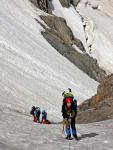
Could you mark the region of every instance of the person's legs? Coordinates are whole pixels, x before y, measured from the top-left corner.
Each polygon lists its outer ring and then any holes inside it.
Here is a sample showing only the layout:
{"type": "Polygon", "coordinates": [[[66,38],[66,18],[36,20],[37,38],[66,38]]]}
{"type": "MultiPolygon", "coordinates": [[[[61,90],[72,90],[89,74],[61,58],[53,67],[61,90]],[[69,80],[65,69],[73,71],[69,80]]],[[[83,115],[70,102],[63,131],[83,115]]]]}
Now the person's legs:
{"type": "Polygon", "coordinates": [[[44,118],[42,116],[41,123],[45,122],[44,121],[44,118]]]}
{"type": "Polygon", "coordinates": [[[39,117],[40,116],[37,117],[38,123],[40,122],[39,117]]]}
{"type": "Polygon", "coordinates": [[[71,124],[68,119],[66,122],[66,133],[67,137],[65,138],[70,139],[71,137],[71,131],[70,126],[71,124]]]}
{"type": "Polygon", "coordinates": [[[34,120],[32,121],[37,122],[37,118],[34,114],[33,118],[34,116],[34,120]]]}
{"type": "Polygon", "coordinates": [[[38,117],[37,115],[38,122],[39,124],[40,120],[40,112],[38,112],[38,117]]]}
{"type": "Polygon", "coordinates": [[[71,126],[73,137],[77,139],[78,140],[76,127],[75,126],[75,118],[74,116],[71,120],[71,126]]]}
{"type": "Polygon", "coordinates": [[[67,128],[66,126],[66,133],[67,137],[65,138],[70,139],[71,138],[71,134],[70,127],[69,125],[67,128]]]}

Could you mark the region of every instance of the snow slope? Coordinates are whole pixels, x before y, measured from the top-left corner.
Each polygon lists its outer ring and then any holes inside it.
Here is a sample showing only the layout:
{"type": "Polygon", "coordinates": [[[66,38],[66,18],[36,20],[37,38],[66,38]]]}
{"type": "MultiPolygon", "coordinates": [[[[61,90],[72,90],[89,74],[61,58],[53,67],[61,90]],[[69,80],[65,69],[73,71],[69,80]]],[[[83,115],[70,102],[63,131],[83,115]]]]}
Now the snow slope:
{"type": "Polygon", "coordinates": [[[87,42],[88,46],[91,46],[91,50],[90,52],[86,51],[92,56],[97,59],[99,64],[101,68],[103,68],[109,73],[113,73],[113,43],[113,21],[113,2],[109,0],[93,0],[95,1],[89,0],[81,0],[81,1],[77,7],[77,11],[84,17],[84,21],[86,25],[86,30],[85,28],[86,34],[86,36],[88,40],[87,42]],[[93,7],[97,7],[97,9],[93,9],[93,7]]]}
{"type": "Polygon", "coordinates": [[[0,150],[54,150],[83,150],[112,150],[113,148],[113,131],[112,133],[113,127],[113,120],[106,121],[90,124],[84,124],[80,125],[80,124],[76,126],[78,131],[82,136],[82,137],[79,141],[75,141],[74,139],[70,141],[67,141],[62,133],[62,124],[40,125],[42,124],[33,123],[31,118],[26,116],[22,116],[15,114],[9,114],[8,118],[6,113],[2,114],[4,115],[0,115],[0,150]],[[6,122],[3,118],[7,118],[6,122]]]}
{"type": "Polygon", "coordinates": [[[73,6],[69,7],[70,8],[62,7],[62,6],[60,2],[58,1],[60,0],[54,0],[52,1],[54,8],[53,14],[58,15],[56,16],[62,17],[66,20],[67,24],[70,28],[72,31],[74,36],[82,41],[84,46],[87,51],[88,49],[88,47],[86,43],[86,40],[83,27],[83,24],[80,16],[77,12],[73,6]]]}
{"type": "Polygon", "coordinates": [[[0,3],[0,109],[3,110],[7,108],[8,111],[13,109],[21,112],[28,111],[32,105],[38,105],[47,109],[50,114],[54,114],[55,116],[60,117],[60,114],[62,99],[61,93],[69,87],[72,88],[73,92],[76,96],[79,102],[79,103],[84,100],[96,93],[96,90],[98,83],[91,79],[85,74],[77,68],[66,59],[59,54],[56,50],[52,48],[40,33],[44,29],[35,21],[34,17],[35,18],[39,19],[39,15],[44,13],[37,9],[27,0],[6,0],[8,1],[1,0],[0,3]]]}

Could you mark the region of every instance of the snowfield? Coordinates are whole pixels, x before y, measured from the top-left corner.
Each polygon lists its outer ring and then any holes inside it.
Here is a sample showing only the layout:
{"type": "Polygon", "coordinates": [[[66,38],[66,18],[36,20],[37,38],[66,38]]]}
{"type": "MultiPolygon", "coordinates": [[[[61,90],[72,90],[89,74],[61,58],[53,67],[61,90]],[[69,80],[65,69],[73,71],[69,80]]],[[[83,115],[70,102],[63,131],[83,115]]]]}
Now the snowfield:
{"type": "Polygon", "coordinates": [[[0,150],[54,150],[70,150],[81,150],[112,150],[113,148],[113,120],[106,121],[90,124],[81,124],[83,125],[78,124],[77,127],[78,132],[82,135],[82,138],[78,141],[73,140],[69,141],[65,139],[63,134],[62,133],[62,124],[40,125],[42,124],[33,123],[31,117],[18,115],[18,114],[7,113],[3,113],[0,117],[0,150]]]}
{"type": "Polygon", "coordinates": [[[41,31],[44,29],[35,21],[34,17],[40,20],[39,14],[46,15],[45,13],[36,8],[27,0],[6,0],[8,1],[1,0],[0,3],[0,64],[0,109],[2,110],[6,109],[11,110],[16,110],[22,112],[28,112],[32,105],[37,105],[41,107],[46,109],[49,113],[51,118],[55,117],[61,118],[61,108],[62,98],[61,93],[69,87],[72,88],[73,92],[78,100],[78,103],[80,103],[84,100],[92,96],[96,91],[98,83],[93,80],[62,56],[45,40],[41,34],[41,31]]]}

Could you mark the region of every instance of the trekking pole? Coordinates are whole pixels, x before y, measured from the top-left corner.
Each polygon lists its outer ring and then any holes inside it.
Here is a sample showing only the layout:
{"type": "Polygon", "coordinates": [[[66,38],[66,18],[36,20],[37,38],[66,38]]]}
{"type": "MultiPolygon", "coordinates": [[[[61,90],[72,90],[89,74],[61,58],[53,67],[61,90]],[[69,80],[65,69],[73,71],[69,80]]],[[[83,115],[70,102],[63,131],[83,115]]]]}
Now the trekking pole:
{"type": "Polygon", "coordinates": [[[63,125],[62,133],[64,133],[64,122],[63,125]]]}
{"type": "Polygon", "coordinates": [[[77,144],[75,141],[74,147],[75,147],[75,150],[78,150],[76,149],[77,147],[75,145],[76,144],[77,144]]]}
{"type": "MultiPolygon", "coordinates": [[[[68,150],[71,150],[71,144],[69,138],[68,139],[68,150]]],[[[62,134],[64,132],[65,128],[65,122],[63,122],[63,127],[62,134]]],[[[68,123],[70,127],[70,123],[68,121],[68,123]]],[[[74,145],[74,147],[75,147],[75,146],[74,145]]]]}
{"type": "Polygon", "coordinates": [[[70,142],[68,138],[68,140],[69,150],[70,150],[70,142]]]}
{"type": "MultiPolygon", "coordinates": [[[[69,139],[70,141],[69,137],[68,140],[69,150],[71,149],[70,145],[71,147],[70,143],[69,139]]],[[[68,125],[70,129],[70,122],[68,118],[68,125]]]]}
{"type": "Polygon", "coordinates": [[[75,145],[74,143],[75,150],[79,150],[79,146],[78,148],[77,144],[78,143],[75,138],[75,145]]]}

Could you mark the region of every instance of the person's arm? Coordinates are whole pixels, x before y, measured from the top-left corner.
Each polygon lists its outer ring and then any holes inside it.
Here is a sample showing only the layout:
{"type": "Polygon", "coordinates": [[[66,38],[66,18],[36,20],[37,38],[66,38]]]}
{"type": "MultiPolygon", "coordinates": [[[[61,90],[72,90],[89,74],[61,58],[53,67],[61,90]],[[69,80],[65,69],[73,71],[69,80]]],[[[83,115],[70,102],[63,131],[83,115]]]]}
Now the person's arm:
{"type": "Polygon", "coordinates": [[[76,119],[77,113],[77,100],[75,98],[74,102],[74,106],[75,116],[76,119]]]}
{"type": "Polygon", "coordinates": [[[65,106],[65,102],[63,100],[62,109],[62,114],[63,118],[66,118],[65,106]]]}

